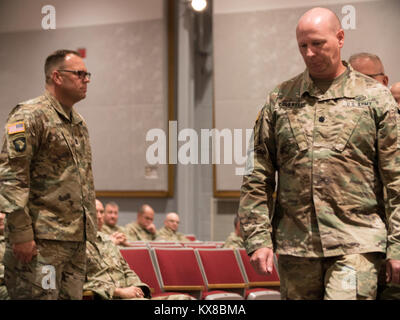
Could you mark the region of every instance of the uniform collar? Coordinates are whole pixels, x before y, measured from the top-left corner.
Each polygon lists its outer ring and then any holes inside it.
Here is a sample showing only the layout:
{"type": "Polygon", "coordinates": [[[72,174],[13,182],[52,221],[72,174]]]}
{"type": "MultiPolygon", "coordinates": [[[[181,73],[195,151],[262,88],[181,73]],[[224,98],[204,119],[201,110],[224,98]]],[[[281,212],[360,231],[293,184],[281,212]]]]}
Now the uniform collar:
{"type": "Polygon", "coordinates": [[[353,80],[354,76],[354,70],[348,62],[342,60],[342,62],[347,69],[348,73],[343,80],[337,83],[333,83],[329,89],[323,94],[319,88],[315,85],[309,74],[308,68],[303,73],[302,83],[300,89],[300,95],[302,98],[304,94],[307,93],[311,96],[316,97],[320,100],[326,100],[345,97],[354,99],[355,95],[350,88],[352,87],[347,84],[353,80]]]}
{"type": "Polygon", "coordinates": [[[72,119],[66,114],[60,103],[50,92],[46,90],[44,95],[50,103],[50,104],[56,111],[56,112],[66,120],[73,123],[74,124],[81,124],[83,121],[82,117],[75,111],[74,107],[72,107],[71,114],[72,119]]]}

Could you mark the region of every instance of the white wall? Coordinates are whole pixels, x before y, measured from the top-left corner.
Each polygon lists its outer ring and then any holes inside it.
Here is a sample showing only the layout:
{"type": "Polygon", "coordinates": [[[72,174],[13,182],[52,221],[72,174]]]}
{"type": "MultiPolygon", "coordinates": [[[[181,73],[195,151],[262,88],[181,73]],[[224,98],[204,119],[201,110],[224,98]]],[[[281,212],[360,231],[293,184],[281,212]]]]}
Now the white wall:
{"type": "Polygon", "coordinates": [[[158,0],[64,0],[0,0],[0,32],[9,32],[33,30],[37,30],[41,29],[41,23],[42,19],[45,15],[41,12],[43,6],[48,5],[54,6],[56,11],[56,28],[64,28],[99,25],[121,23],[145,20],[158,19],[162,17],[163,13],[162,3],[158,0]]]}

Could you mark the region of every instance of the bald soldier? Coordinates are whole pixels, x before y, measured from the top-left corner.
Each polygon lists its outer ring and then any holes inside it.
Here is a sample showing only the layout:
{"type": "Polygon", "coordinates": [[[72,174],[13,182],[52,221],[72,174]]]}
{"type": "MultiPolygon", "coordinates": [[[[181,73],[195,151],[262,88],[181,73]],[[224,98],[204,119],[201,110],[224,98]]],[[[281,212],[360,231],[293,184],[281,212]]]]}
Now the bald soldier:
{"type": "Polygon", "coordinates": [[[156,239],[157,233],[156,228],[153,222],[154,220],[154,211],[152,207],[147,204],[143,204],[140,208],[137,214],[137,220],[131,223],[126,225],[124,229],[129,241],[151,241],[156,239]]]}
{"type": "Polygon", "coordinates": [[[178,214],[174,212],[171,212],[166,215],[164,222],[164,226],[157,231],[157,235],[156,240],[159,241],[168,241],[187,242],[191,241],[183,234],[179,232],[178,231],[180,220],[178,214]]]}
{"type": "Polygon", "coordinates": [[[10,112],[5,129],[4,142],[0,157],[0,211],[6,213],[6,250],[4,255],[5,281],[11,299],[81,299],[86,267],[86,240],[95,239],[96,232],[95,199],[90,142],[86,123],[74,108],[75,104],[86,97],[87,86],[90,81],[90,76],[83,60],[77,52],[69,50],[58,50],[47,57],[44,68],[46,81],[44,94],[34,99],[20,103],[10,112]]]}
{"type": "Polygon", "coordinates": [[[313,8],[305,13],[299,20],[296,30],[298,46],[307,69],[297,76],[277,86],[270,94],[256,121],[254,129],[254,151],[254,166],[247,168],[242,185],[239,212],[246,249],[251,258],[252,265],[261,274],[271,273],[273,264],[273,248],[279,255],[279,269],[282,299],[376,299],[378,271],[386,255],[387,262],[387,281],[399,284],[400,255],[400,138],[397,134],[400,121],[398,107],[388,89],[369,77],[354,71],[350,65],[341,59],[341,50],[344,44],[344,32],[336,15],[330,10],[323,8],[313,8]],[[389,206],[386,217],[383,196],[383,186],[387,189],[389,206]],[[277,182],[277,195],[275,204],[272,197],[277,182]]]}
{"type": "Polygon", "coordinates": [[[398,83],[395,83],[391,86],[390,90],[393,96],[398,104],[399,106],[400,104],[400,82],[396,82],[398,83]]]}
{"type": "Polygon", "coordinates": [[[366,75],[376,80],[381,83],[385,86],[387,86],[389,81],[388,77],[385,73],[383,64],[380,58],[376,55],[369,53],[363,52],[352,55],[349,59],[349,62],[353,68],[353,69],[366,75]]]}

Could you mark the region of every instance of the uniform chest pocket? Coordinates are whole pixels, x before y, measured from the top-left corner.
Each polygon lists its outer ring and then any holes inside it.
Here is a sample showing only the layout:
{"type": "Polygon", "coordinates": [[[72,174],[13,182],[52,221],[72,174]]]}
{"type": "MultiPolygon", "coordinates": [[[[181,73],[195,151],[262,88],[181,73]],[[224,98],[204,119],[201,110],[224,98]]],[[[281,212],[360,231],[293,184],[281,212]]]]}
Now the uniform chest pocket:
{"type": "Polygon", "coordinates": [[[372,121],[371,119],[368,119],[368,113],[366,109],[362,108],[352,108],[347,114],[343,122],[341,129],[338,133],[337,137],[334,142],[331,148],[339,152],[343,152],[352,137],[353,137],[360,142],[362,140],[368,139],[374,136],[374,129],[371,133],[369,128],[373,128],[372,121]]]}
{"type": "Polygon", "coordinates": [[[292,110],[286,110],[279,115],[277,119],[275,130],[275,134],[277,150],[277,158],[281,165],[288,160],[295,157],[300,153],[305,152],[308,148],[309,144],[308,139],[304,130],[303,129],[303,125],[297,113],[292,110]]]}
{"type": "Polygon", "coordinates": [[[70,161],[73,157],[69,144],[69,143],[64,135],[61,130],[56,128],[51,128],[46,143],[43,149],[44,153],[47,153],[46,157],[52,161],[59,161],[63,162],[66,161],[70,161]]]}

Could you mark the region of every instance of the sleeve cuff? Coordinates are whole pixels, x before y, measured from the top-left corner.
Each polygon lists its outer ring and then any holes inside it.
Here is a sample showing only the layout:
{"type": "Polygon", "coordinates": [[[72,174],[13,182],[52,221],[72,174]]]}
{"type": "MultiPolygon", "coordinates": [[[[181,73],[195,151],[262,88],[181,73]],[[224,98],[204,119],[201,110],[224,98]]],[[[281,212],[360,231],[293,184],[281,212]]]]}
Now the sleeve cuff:
{"type": "Polygon", "coordinates": [[[17,230],[12,231],[14,232],[9,232],[8,235],[9,240],[11,244],[14,244],[28,242],[34,240],[34,234],[32,228],[27,228],[27,229],[19,231],[17,230]]]}

